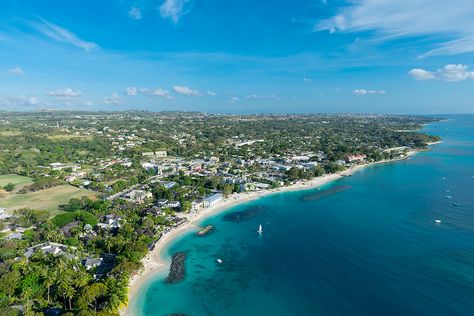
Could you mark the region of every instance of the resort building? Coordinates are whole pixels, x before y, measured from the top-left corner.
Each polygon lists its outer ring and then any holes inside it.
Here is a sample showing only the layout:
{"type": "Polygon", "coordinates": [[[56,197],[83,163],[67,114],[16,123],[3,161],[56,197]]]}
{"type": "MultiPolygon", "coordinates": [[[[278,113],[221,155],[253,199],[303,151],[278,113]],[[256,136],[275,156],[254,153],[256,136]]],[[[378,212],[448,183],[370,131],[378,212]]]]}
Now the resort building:
{"type": "Polygon", "coordinates": [[[221,201],[223,199],[223,195],[220,193],[216,193],[207,197],[203,200],[204,207],[210,207],[215,205],[221,201]]]}

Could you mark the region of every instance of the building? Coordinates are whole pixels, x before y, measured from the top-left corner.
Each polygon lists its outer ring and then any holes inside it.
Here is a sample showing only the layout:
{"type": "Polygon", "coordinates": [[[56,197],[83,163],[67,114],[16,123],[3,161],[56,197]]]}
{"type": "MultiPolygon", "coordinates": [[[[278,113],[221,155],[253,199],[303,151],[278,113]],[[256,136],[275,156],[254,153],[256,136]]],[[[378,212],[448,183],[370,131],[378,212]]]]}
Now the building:
{"type": "Polygon", "coordinates": [[[363,161],[366,157],[366,155],[362,154],[352,154],[354,155],[349,155],[344,158],[345,162],[349,163],[363,161]]]}
{"type": "Polygon", "coordinates": [[[222,201],[223,197],[224,196],[220,193],[216,193],[206,197],[203,201],[204,207],[210,207],[215,205],[221,201],[222,201]]]}
{"type": "Polygon", "coordinates": [[[136,203],[142,204],[145,200],[150,199],[153,197],[153,194],[150,192],[142,190],[133,190],[125,194],[125,198],[129,199],[136,203]]]}
{"type": "Polygon", "coordinates": [[[70,247],[62,244],[50,242],[46,242],[41,244],[40,244],[27,248],[27,249],[24,255],[27,258],[31,257],[33,254],[40,250],[45,254],[51,254],[59,256],[64,254],[68,256],[70,258],[74,258],[75,256],[67,253],[69,249],[74,250],[77,248],[75,247],[70,247]]]}
{"type": "Polygon", "coordinates": [[[86,270],[90,270],[101,265],[103,261],[103,258],[99,257],[100,258],[88,258],[83,261],[83,265],[85,266],[86,270]]]}

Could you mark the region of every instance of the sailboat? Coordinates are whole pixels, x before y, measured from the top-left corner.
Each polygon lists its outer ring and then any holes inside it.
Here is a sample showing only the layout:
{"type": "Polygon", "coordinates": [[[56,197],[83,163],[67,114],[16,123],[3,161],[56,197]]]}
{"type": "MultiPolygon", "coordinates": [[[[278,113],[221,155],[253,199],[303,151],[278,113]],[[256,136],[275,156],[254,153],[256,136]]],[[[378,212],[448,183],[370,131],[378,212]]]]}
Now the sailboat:
{"type": "Polygon", "coordinates": [[[264,233],[263,232],[263,229],[261,224],[260,224],[257,232],[260,234],[264,233]]]}

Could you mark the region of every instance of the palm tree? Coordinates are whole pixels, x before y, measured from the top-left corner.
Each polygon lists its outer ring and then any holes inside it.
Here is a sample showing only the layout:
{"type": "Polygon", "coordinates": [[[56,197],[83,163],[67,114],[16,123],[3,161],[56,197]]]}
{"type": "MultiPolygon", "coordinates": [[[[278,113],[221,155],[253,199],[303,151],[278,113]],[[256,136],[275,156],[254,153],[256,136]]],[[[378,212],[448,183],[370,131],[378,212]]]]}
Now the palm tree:
{"type": "Polygon", "coordinates": [[[105,246],[108,250],[108,254],[112,253],[111,252],[111,248],[113,247],[114,243],[114,242],[111,236],[107,236],[104,240],[104,244],[105,246]]]}
{"type": "Polygon", "coordinates": [[[56,278],[57,275],[55,270],[53,269],[48,269],[44,271],[43,276],[43,283],[47,288],[47,297],[48,305],[50,302],[50,290],[51,286],[55,284],[57,279],[56,278]]]}

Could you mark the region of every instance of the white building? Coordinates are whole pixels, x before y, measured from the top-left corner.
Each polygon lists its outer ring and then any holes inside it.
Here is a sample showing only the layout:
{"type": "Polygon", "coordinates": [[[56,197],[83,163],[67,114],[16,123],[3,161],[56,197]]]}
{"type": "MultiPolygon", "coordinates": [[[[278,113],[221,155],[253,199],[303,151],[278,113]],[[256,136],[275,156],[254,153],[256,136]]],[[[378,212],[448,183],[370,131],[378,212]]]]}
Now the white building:
{"type": "Polygon", "coordinates": [[[222,201],[223,197],[224,196],[220,193],[216,193],[206,197],[203,201],[204,207],[210,207],[215,205],[221,201],[222,201]]]}

